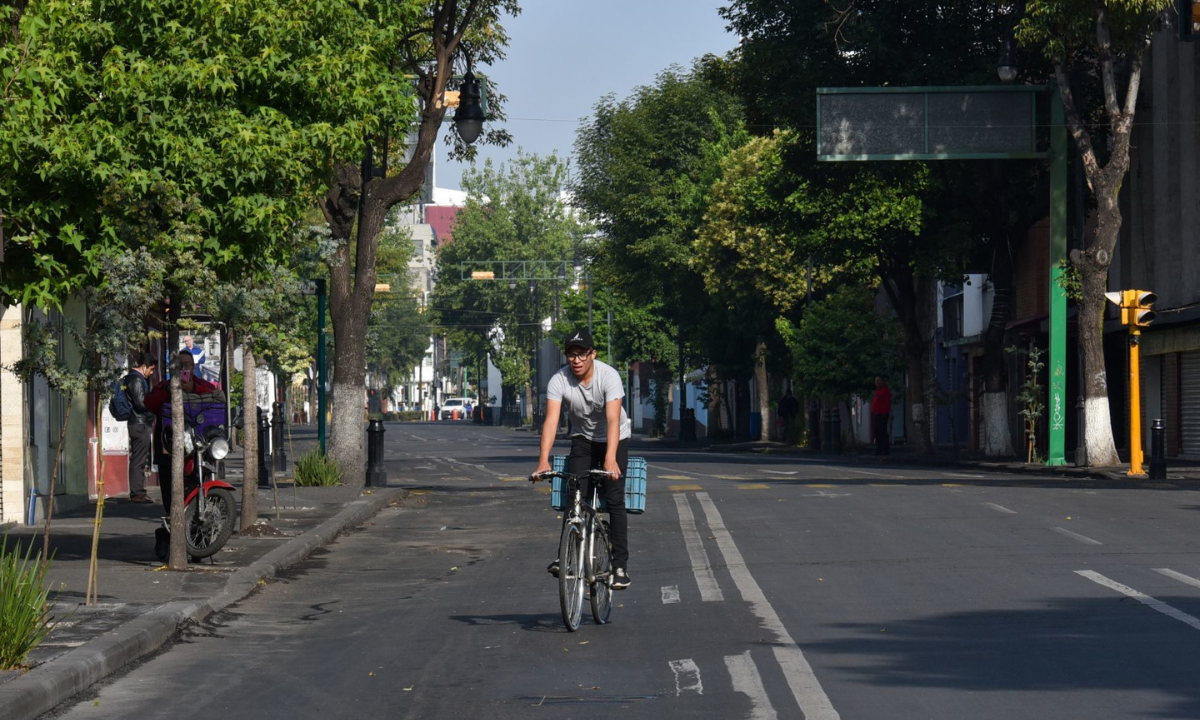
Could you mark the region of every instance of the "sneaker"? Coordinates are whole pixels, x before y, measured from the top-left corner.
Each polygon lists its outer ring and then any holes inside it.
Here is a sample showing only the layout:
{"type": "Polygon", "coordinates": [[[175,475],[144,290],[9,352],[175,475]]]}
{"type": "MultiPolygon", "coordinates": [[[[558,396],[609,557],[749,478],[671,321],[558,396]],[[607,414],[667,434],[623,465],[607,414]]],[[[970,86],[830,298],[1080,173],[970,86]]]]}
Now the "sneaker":
{"type": "Polygon", "coordinates": [[[547,569],[548,573],[555,577],[559,577],[559,560],[557,559],[548,565],[547,569]]]}
{"type": "Polygon", "coordinates": [[[631,579],[624,568],[617,568],[614,572],[614,577],[612,585],[613,589],[622,590],[628,588],[631,584],[631,579]]]}

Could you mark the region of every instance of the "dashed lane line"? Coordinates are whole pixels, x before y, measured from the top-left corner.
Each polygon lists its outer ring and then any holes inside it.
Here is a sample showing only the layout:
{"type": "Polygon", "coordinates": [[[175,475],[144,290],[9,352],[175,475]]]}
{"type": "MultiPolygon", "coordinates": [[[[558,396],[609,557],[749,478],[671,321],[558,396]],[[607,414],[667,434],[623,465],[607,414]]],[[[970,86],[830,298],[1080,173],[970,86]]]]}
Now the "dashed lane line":
{"type": "Polygon", "coordinates": [[[740,490],[763,490],[771,488],[769,485],[760,483],[750,483],[748,484],[743,484],[736,486],[740,490]]]}
{"type": "Polygon", "coordinates": [[[702,489],[701,485],[689,484],[668,485],[668,489],[673,492],[697,491],[702,489]]]}
{"type": "Polygon", "coordinates": [[[1018,514],[1014,511],[998,504],[991,502],[984,502],[983,504],[999,512],[1007,514],[1018,514]]]}
{"type": "Polygon", "coordinates": [[[1099,541],[1083,535],[1060,527],[1052,527],[1051,530],[1065,536],[1076,540],[1085,544],[1094,545],[1103,545],[1103,543],[1099,541]]]}
{"type": "Polygon", "coordinates": [[[1200,588],[1200,580],[1166,568],[1154,568],[1156,572],[1185,584],[1189,585],[1193,587],[1200,588]]]}
{"type": "Polygon", "coordinates": [[[823,690],[811,666],[752,576],[744,559],[727,529],[717,508],[707,493],[699,492],[696,496],[704,511],[709,527],[726,562],[726,566],[742,596],[765,628],[775,636],[773,651],[791,690],[806,720],[840,720],[840,716],[823,690]]]}
{"type": "Polygon", "coordinates": [[[1077,570],[1076,573],[1099,584],[1129,597],[1161,613],[1186,624],[1200,631],[1200,619],[1183,612],[1163,602],[1134,589],[1112,580],[1098,573],[1088,570],[1077,570]]]}
{"type": "Polygon", "coordinates": [[[665,586],[661,588],[662,604],[675,604],[680,602],[680,595],[678,586],[665,586]]]}
{"type": "Polygon", "coordinates": [[[703,684],[698,666],[692,659],[670,660],[669,665],[675,676],[676,697],[685,692],[694,692],[703,696],[703,684]]]}

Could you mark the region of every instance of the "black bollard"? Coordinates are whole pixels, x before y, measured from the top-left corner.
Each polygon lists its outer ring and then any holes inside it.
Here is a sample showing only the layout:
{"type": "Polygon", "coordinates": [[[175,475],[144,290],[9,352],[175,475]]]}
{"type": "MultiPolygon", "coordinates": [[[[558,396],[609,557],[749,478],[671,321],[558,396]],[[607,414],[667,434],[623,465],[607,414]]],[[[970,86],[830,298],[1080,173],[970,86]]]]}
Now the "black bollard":
{"type": "Polygon", "coordinates": [[[266,412],[262,408],[258,408],[258,480],[257,485],[262,488],[270,487],[272,475],[271,456],[269,452],[270,442],[270,420],[266,412]]]}
{"type": "Polygon", "coordinates": [[[387,485],[387,474],[384,465],[384,435],[385,429],[381,419],[373,419],[369,422],[367,431],[368,439],[368,457],[366,473],[366,486],[371,487],[383,487],[387,485]]]}
{"type": "Polygon", "coordinates": [[[283,402],[274,402],[273,407],[272,427],[273,435],[273,464],[276,471],[286,472],[288,468],[288,459],[285,449],[285,439],[286,421],[283,402]]]}
{"type": "Polygon", "coordinates": [[[1152,426],[1151,449],[1151,455],[1149,463],[1149,480],[1166,480],[1167,474],[1165,447],[1165,427],[1162,419],[1155,419],[1152,426]]]}

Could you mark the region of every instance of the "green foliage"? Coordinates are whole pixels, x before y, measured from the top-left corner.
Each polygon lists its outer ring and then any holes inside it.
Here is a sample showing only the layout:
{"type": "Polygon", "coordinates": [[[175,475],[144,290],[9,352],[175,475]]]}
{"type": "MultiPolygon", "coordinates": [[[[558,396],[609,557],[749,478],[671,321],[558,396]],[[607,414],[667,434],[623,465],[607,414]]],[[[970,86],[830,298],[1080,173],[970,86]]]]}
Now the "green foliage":
{"type": "Polygon", "coordinates": [[[390,395],[393,390],[408,381],[414,369],[424,358],[428,347],[431,330],[427,315],[422,312],[415,299],[410,296],[376,303],[376,307],[372,311],[372,324],[368,327],[367,358],[368,366],[377,387],[386,391],[390,395]]]}
{"type": "Polygon", "coordinates": [[[295,472],[295,483],[299,486],[311,487],[315,486],[324,487],[340,485],[342,481],[342,474],[340,469],[334,461],[321,452],[320,448],[314,447],[304,454],[296,461],[295,472]]]}
{"type": "Polygon", "coordinates": [[[594,284],[656,314],[655,333],[650,337],[631,339],[631,345],[659,345],[662,339],[653,336],[665,329],[675,336],[683,325],[690,357],[695,361],[701,341],[698,337],[704,315],[713,307],[693,258],[693,245],[708,208],[711,186],[720,177],[722,156],[747,140],[738,99],[714,85],[709,74],[716,59],[704,58],[688,69],[673,67],[659,74],[652,85],[639,87],[627,98],[603,97],[576,137],[578,172],[572,185],[575,206],[595,221],[602,235],[587,248],[593,259],[592,274],[594,284]]]}
{"type": "Polygon", "coordinates": [[[870,397],[875,376],[891,377],[899,373],[901,357],[901,331],[895,320],[875,312],[872,307],[872,294],[869,290],[853,287],[845,287],[813,303],[798,327],[785,318],[777,319],[777,326],[791,352],[794,372],[798,377],[798,386],[804,394],[845,401],[854,395],[870,397]]]}
{"type": "Polygon", "coordinates": [[[1173,0],[1026,0],[1025,11],[1017,31],[1017,38],[1023,46],[1034,48],[1052,62],[1070,64],[1079,61],[1089,64],[1093,63],[1101,53],[1097,32],[1097,14],[1102,13],[1110,34],[1111,43],[1106,50],[1119,57],[1128,54],[1145,40],[1146,32],[1160,16],[1174,5],[1173,0]]]}
{"type": "Polygon", "coordinates": [[[1078,266],[1071,262],[1069,258],[1065,258],[1060,261],[1059,266],[1060,274],[1057,281],[1059,285],[1063,290],[1067,299],[1078,302],[1082,299],[1083,293],[1081,272],[1078,266]]]}
{"type": "Polygon", "coordinates": [[[1040,462],[1037,449],[1037,432],[1038,426],[1046,409],[1046,388],[1040,384],[1040,376],[1045,367],[1045,363],[1042,358],[1046,351],[1033,345],[1027,350],[1015,345],[1005,349],[1009,353],[1025,357],[1026,371],[1025,379],[1016,398],[1020,409],[1018,413],[1022,418],[1027,445],[1027,463],[1040,462]]]}
{"type": "Polygon", "coordinates": [[[431,302],[434,320],[449,336],[452,344],[471,357],[490,353],[508,388],[523,385],[531,378],[530,357],[542,333],[542,320],[552,315],[556,301],[574,281],[574,257],[588,229],[564,203],[568,166],[555,155],[544,157],[520,153],[515,161],[495,167],[489,161],[480,169],[467,171],[462,182],[469,198],[455,225],[454,242],[439,249],[438,280],[431,302]],[[495,280],[471,280],[469,271],[487,269],[495,273],[495,280]],[[517,261],[529,261],[528,265],[518,266],[517,261]],[[511,280],[506,271],[518,275],[511,280]]]}
{"type": "Polygon", "coordinates": [[[53,627],[55,603],[48,600],[50,591],[45,586],[45,580],[50,564],[41,562],[41,555],[33,556],[33,542],[28,543],[22,555],[19,544],[9,545],[6,534],[0,543],[0,670],[16,669],[22,666],[28,654],[43,640],[53,627]]]}
{"type": "MultiPolygon", "coordinates": [[[[0,297],[52,308],[100,275],[101,258],[129,247],[149,247],[174,266],[177,254],[192,258],[183,267],[206,266],[230,277],[284,259],[294,227],[328,178],[335,159],[361,156],[364,139],[386,123],[405,123],[415,115],[412,82],[389,68],[390,55],[426,3],[347,0],[315,3],[287,0],[102,0],[86,3],[49,0],[29,4],[20,20],[18,37],[0,47],[7,103],[0,121],[0,195],[5,211],[6,259],[0,297]]],[[[16,11],[7,5],[2,11],[10,20],[16,11]]]]}

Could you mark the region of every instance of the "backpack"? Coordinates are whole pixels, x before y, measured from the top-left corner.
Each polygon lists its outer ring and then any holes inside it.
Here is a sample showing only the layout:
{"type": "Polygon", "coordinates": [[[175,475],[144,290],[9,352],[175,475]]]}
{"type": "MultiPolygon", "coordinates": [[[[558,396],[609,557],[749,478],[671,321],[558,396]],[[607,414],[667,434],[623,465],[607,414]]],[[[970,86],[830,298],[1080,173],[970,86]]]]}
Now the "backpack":
{"type": "Polygon", "coordinates": [[[126,392],[125,381],[127,378],[114,380],[112,384],[113,395],[109,404],[109,410],[114,419],[118,421],[127,421],[132,417],[133,411],[132,403],[126,392]]]}

